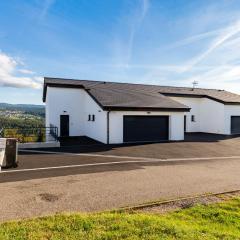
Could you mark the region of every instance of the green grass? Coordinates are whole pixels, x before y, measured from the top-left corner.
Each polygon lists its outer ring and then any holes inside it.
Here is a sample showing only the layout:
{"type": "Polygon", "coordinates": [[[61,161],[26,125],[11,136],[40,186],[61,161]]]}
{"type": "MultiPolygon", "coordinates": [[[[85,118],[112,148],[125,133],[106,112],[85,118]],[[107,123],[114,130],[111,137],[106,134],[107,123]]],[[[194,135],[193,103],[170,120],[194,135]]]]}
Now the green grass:
{"type": "Polygon", "coordinates": [[[73,239],[80,240],[78,239],[90,240],[94,239],[101,240],[127,239],[131,240],[142,239],[150,240],[161,239],[192,239],[197,240],[212,239],[240,239],[240,198],[236,198],[228,201],[216,204],[212,204],[207,206],[200,205],[187,209],[181,210],[164,215],[131,213],[111,213],[89,214],[64,214],[21,221],[5,223],[0,225],[0,239],[4,240],[45,239],[58,240],[73,239]]]}

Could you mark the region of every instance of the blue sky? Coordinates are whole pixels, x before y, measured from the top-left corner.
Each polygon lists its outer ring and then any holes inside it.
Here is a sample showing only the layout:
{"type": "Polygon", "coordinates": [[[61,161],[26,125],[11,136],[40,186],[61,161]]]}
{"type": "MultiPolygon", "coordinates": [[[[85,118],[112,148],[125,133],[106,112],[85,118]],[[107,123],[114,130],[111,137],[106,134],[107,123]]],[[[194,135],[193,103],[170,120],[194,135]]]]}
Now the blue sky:
{"type": "Polygon", "coordinates": [[[9,0],[0,2],[0,102],[41,104],[43,76],[139,83],[181,86],[191,86],[193,81],[198,81],[200,87],[226,89],[240,94],[240,0],[226,0],[128,0],[9,0]]]}

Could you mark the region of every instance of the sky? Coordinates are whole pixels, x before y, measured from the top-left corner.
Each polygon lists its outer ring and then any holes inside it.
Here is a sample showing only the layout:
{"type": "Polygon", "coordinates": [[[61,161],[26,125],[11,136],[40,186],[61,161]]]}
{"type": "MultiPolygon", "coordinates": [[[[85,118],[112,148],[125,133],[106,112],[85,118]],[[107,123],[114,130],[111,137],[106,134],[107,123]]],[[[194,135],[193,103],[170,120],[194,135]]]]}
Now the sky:
{"type": "Polygon", "coordinates": [[[42,85],[44,76],[78,79],[111,81],[176,86],[184,86],[191,87],[193,81],[198,81],[198,87],[224,89],[240,94],[240,0],[107,0],[9,0],[0,2],[0,102],[42,104],[42,85]]]}

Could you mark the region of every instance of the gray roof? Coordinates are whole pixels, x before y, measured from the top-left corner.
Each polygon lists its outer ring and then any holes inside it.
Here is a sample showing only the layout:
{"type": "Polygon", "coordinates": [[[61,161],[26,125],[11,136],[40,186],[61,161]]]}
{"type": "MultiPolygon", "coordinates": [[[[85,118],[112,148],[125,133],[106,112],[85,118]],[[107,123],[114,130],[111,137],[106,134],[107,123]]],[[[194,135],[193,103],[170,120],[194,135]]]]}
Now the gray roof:
{"type": "Polygon", "coordinates": [[[174,87],[150,85],[109,82],[65,79],[57,78],[44,78],[43,102],[45,102],[47,90],[47,86],[63,87],[68,88],[84,88],[103,109],[114,110],[112,109],[121,110],[133,110],[137,109],[150,110],[166,110],[185,111],[189,111],[189,107],[186,106],[168,97],[168,96],[207,97],[209,98],[225,104],[240,104],[240,96],[223,90],[206,89],[196,88],[195,89],[183,87],[174,87]]]}

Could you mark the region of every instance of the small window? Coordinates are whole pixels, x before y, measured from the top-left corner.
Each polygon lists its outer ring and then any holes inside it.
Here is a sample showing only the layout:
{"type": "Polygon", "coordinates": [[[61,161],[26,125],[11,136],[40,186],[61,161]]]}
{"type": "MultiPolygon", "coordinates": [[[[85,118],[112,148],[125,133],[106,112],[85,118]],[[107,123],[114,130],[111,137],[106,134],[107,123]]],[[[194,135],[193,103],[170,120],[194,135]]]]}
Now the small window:
{"type": "Polygon", "coordinates": [[[88,117],[88,121],[91,121],[91,115],[89,113],[88,117]]]}
{"type": "Polygon", "coordinates": [[[95,121],[95,115],[92,115],[92,121],[95,121]]]}
{"type": "Polygon", "coordinates": [[[196,122],[195,115],[192,115],[191,117],[191,121],[194,122],[196,122]]]}

